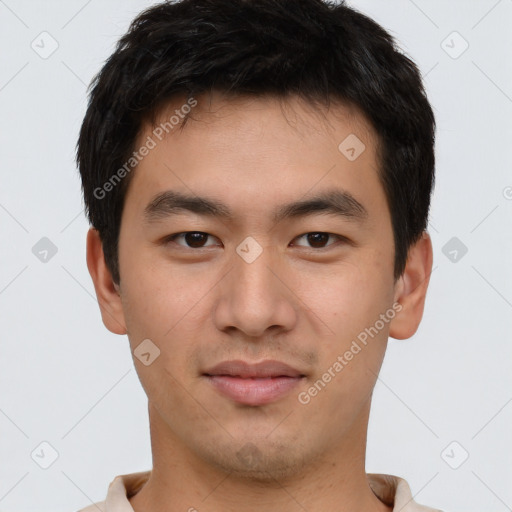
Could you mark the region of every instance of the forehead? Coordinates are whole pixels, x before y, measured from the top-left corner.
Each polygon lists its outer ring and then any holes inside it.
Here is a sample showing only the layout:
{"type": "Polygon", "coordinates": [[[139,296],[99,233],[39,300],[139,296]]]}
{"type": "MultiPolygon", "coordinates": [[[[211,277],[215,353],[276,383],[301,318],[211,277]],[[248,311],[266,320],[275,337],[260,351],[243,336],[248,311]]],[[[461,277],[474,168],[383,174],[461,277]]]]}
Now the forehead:
{"type": "Polygon", "coordinates": [[[236,191],[227,198],[234,207],[232,211],[271,211],[266,207],[274,201],[276,207],[285,202],[326,190],[334,185],[340,186],[361,202],[370,203],[368,209],[385,207],[385,201],[378,177],[377,152],[377,138],[374,131],[363,115],[354,107],[334,102],[329,106],[310,104],[296,97],[281,99],[271,96],[246,96],[228,97],[218,92],[194,98],[194,102],[187,101],[187,97],[176,99],[161,108],[151,122],[144,123],[135,146],[141,147],[151,138],[153,148],[136,167],[126,200],[135,190],[139,209],[144,210],[149,202],[166,189],[178,190],[189,195],[217,197],[236,191]]]}
{"type": "Polygon", "coordinates": [[[214,123],[216,131],[226,128],[232,129],[243,126],[246,131],[249,127],[246,121],[248,116],[260,122],[254,128],[270,127],[271,124],[287,124],[288,129],[295,129],[295,136],[304,136],[321,128],[323,136],[336,131],[340,123],[356,132],[369,142],[376,143],[378,137],[371,124],[362,111],[354,105],[333,98],[328,105],[317,100],[307,100],[296,95],[282,97],[269,94],[256,95],[242,94],[230,94],[214,90],[191,99],[181,95],[166,103],[151,114],[151,119],[147,119],[143,124],[139,136],[149,133],[160,127],[164,128],[164,137],[178,131],[194,122],[201,124],[195,129],[204,128],[214,123]]]}

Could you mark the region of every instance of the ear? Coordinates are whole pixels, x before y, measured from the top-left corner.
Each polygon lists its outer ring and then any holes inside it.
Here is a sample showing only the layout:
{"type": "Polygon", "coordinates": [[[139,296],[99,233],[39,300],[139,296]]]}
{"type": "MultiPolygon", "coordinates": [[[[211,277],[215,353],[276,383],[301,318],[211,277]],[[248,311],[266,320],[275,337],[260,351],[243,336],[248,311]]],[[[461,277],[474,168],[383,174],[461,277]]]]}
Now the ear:
{"type": "Polygon", "coordinates": [[[399,302],[403,309],[394,317],[390,324],[389,334],[392,338],[399,339],[407,339],[414,335],[418,328],[423,315],[426,294],[432,270],[433,258],[433,253],[430,235],[425,231],[420,238],[409,250],[406,266],[403,274],[397,281],[395,285],[395,303],[399,302]]]}
{"type": "Polygon", "coordinates": [[[90,228],[87,234],[87,243],[86,256],[88,269],[93,281],[104,325],[113,333],[122,335],[127,333],[123,309],[118,285],[113,282],[111,274],[107,267],[104,256],[103,247],[98,231],[94,228],[90,228]]]}

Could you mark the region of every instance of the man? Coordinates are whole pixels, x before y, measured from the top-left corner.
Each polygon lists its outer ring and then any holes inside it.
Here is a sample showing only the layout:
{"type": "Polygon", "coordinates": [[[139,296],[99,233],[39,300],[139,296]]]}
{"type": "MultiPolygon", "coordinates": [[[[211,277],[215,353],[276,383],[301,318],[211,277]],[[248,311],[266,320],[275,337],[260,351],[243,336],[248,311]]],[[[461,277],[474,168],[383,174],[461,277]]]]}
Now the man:
{"type": "Polygon", "coordinates": [[[91,228],[87,238],[87,260],[105,325],[111,332],[128,335],[138,376],[148,397],[153,463],[152,471],[119,476],[112,482],[105,501],[83,509],[130,512],[225,511],[433,511],[415,502],[403,477],[365,473],[366,437],[372,394],[390,336],[399,340],[413,336],[421,320],[432,264],[432,245],[426,229],[434,174],[434,117],[415,65],[396,48],[392,37],[373,21],[345,5],[313,0],[185,0],[157,5],[139,15],[93,83],[89,105],[80,134],[77,156],[91,228]]]}

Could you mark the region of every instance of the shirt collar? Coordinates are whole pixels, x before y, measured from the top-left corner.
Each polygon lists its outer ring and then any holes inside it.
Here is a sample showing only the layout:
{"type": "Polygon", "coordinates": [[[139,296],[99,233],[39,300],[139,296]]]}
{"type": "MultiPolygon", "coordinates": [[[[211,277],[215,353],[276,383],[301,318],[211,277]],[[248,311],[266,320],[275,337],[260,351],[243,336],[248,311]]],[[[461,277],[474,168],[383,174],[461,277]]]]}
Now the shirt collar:
{"type": "MultiPolygon", "coordinates": [[[[367,476],[370,487],[376,496],[388,506],[393,506],[393,512],[441,512],[441,511],[420,505],[414,501],[408,483],[402,478],[392,475],[372,473],[368,473],[367,476]]],[[[134,512],[129,499],[139,491],[150,477],[150,471],[146,471],[117,476],[110,484],[105,502],[97,503],[79,512],[97,512],[98,508],[102,512],[134,512]]]]}

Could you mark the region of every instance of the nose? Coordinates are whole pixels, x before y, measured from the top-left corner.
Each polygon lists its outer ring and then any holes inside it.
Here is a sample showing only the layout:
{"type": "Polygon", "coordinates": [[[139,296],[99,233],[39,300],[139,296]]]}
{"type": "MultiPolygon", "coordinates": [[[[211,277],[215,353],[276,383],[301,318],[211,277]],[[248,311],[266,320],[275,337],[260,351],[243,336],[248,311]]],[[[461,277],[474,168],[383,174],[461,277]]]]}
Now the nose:
{"type": "Polygon", "coordinates": [[[235,328],[251,337],[260,337],[265,335],[267,330],[276,332],[280,330],[285,331],[293,329],[297,321],[298,301],[293,292],[293,280],[279,263],[276,257],[272,257],[270,248],[265,248],[256,260],[249,262],[235,253],[233,259],[233,267],[219,284],[219,295],[214,318],[217,329],[224,331],[235,328]]]}

